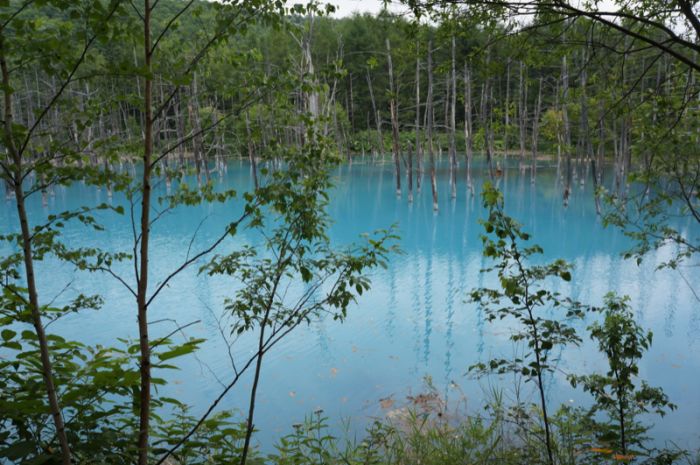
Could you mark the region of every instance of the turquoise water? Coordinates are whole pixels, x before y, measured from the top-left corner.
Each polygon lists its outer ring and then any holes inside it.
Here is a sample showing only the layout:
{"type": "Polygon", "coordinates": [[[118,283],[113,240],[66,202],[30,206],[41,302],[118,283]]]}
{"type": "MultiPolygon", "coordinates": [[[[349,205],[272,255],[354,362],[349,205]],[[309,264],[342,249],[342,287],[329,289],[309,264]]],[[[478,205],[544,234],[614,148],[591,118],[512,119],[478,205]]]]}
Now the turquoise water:
{"type": "MultiPolygon", "coordinates": [[[[469,289],[495,283],[492,277],[478,273],[487,264],[482,257],[479,219],[485,216],[478,197],[466,196],[462,178],[457,200],[450,200],[446,162],[439,172],[440,212],[434,215],[428,177],[413,204],[395,196],[392,165],[367,160],[338,168],[329,211],[334,222],[329,235],[339,246],[356,240],[361,233],[398,224],[403,254],[393,256],[389,268],[372,274],[373,289],[354,306],[344,324],[323,319],[299,330],[279,345],[265,358],[255,425],[261,431],[257,438],[266,445],[314,410],[321,408],[336,427],[346,418],[351,430],[359,430],[373,417],[385,415],[379,399],[393,398],[398,408],[409,394],[422,393],[427,376],[444,398],[480,409],[488,382],[465,377],[467,367],[477,361],[513,353],[506,326],[485,324],[478,308],[465,302],[469,289]]],[[[515,169],[506,169],[499,185],[505,194],[507,213],[519,220],[545,250],[546,259],[563,258],[575,265],[572,282],[555,284],[559,291],[586,303],[599,304],[608,290],[630,295],[639,322],[654,332],[654,345],[641,364],[641,376],[664,389],[680,409],[655,423],[656,442],[673,439],[686,446],[700,445],[700,359],[695,354],[700,345],[700,305],[688,283],[700,289],[700,268],[656,271],[656,266],[670,256],[670,249],[650,253],[640,266],[619,256],[631,243],[617,230],[604,228],[595,213],[590,184],[575,189],[568,209],[563,209],[553,167],[541,166],[535,186],[515,169]]],[[[182,361],[182,369],[170,375],[172,382],[165,392],[193,404],[193,415],[203,411],[231,376],[228,353],[217,323],[225,296],[232,295],[236,283],[200,276],[195,266],[177,277],[151,306],[150,321],[165,320],[152,326],[153,337],[173,331],[175,320],[181,324],[200,320],[185,330],[187,335],[209,339],[197,356],[182,361]]],[[[76,292],[99,292],[106,300],[103,310],[68,316],[52,325],[50,330],[91,343],[113,344],[116,337],[136,339],[135,299],[118,283],[108,276],[82,274],[56,262],[39,265],[42,301],[65,299],[76,292]]],[[[169,212],[154,226],[152,242],[152,283],[156,283],[182,262],[191,243],[194,251],[214,239],[236,210],[236,205],[206,205],[169,212]]],[[[601,358],[588,344],[561,353],[560,372],[548,381],[550,401],[585,405],[586,395],[570,388],[564,378],[567,371],[587,372],[600,368],[601,358]]],[[[99,233],[76,227],[67,228],[65,240],[73,245],[97,246],[111,250],[128,250],[133,234],[127,217],[99,215],[107,231],[99,233]]],[[[30,202],[30,220],[36,224],[50,213],[106,201],[124,203],[119,194],[108,200],[106,191],[80,185],[57,190],[45,208],[37,195],[30,202]]],[[[242,162],[231,162],[222,182],[241,191],[250,187],[249,166],[242,162]]],[[[225,399],[221,408],[245,408],[250,380],[246,378],[225,399]]],[[[0,202],[0,232],[16,230],[17,223],[11,202],[0,202]]],[[[249,356],[254,342],[242,338],[233,347],[234,357],[249,356]]],[[[258,239],[243,231],[224,245],[223,251],[258,239]]],[[[697,226],[689,222],[675,225],[695,239],[700,233],[697,226]]],[[[117,270],[133,282],[128,265],[117,270]]],[[[475,185],[480,187],[482,174],[477,168],[475,185]]],[[[512,386],[510,379],[502,384],[506,390],[512,386]]],[[[578,324],[583,330],[589,321],[578,324]]]]}

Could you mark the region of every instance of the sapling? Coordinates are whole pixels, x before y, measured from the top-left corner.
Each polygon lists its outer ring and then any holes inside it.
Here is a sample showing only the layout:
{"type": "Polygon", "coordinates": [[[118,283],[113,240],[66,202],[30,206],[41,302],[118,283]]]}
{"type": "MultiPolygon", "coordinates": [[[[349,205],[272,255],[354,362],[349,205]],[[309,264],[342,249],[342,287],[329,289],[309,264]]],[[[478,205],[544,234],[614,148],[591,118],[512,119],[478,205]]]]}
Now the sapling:
{"type": "Polygon", "coordinates": [[[620,297],[613,293],[605,295],[604,316],[603,321],[593,323],[589,328],[591,339],[597,343],[599,350],[607,357],[608,369],[605,374],[595,374],[579,376],[572,375],[568,378],[574,387],[580,385],[593,396],[595,402],[591,410],[592,416],[601,411],[608,413],[609,422],[597,422],[599,440],[612,447],[624,456],[634,453],[630,448],[636,446],[642,446],[643,435],[649,429],[636,420],[639,414],[652,412],[663,416],[668,411],[676,408],[660,388],[651,387],[643,380],[635,381],[639,374],[639,361],[652,344],[652,332],[644,330],[634,319],[627,296],[620,297]]]}
{"type": "Polygon", "coordinates": [[[509,339],[516,343],[523,342],[526,346],[525,354],[511,359],[497,358],[471,366],[469,370],[480,375],[494,373],[498,374],[519,373],[528,381],[534,382],[537,388],[544,427],[547,463],[554,465],[554,447],[546,397],[544,377],[556,369],[551,356],[552,350],[568,345],[578,345],[581,341],[576,331],[567,321],[580,318],[584,315],[584,308],[581,304],[548,289],[551,278],[571,281],[570,265],[561,259],[541,266],[530,264],[530,257],[544,253],[538,245],[521,246],[531,238],[514,219],[505,214],[502,193],[488,182],[483,185],[482,197],[484,206],[489,212],[489,218],[482,221],[486,234],[482,236],[484,255],[495,260],[495,264],[483,272],[497,272],[500,284],[500,289],[479,288],[471,291],[471,300],[482,306],[487,321],[510,319],[517,323],[509,339]],[[548,319],[540,315],[551,309],[562,309],[560,320],[548,319]]]}

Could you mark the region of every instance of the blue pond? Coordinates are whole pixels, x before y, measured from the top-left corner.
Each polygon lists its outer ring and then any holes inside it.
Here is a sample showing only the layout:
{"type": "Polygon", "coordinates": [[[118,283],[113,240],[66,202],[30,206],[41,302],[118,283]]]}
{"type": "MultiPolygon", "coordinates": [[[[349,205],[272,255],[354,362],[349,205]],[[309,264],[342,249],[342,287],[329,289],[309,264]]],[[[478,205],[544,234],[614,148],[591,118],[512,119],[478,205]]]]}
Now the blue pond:
{"type": "MultiPolygon", "coordinates": [[[[426,376],[447,401],[459,400],[475,411],[481,408],[488,384],[501,384],[508,393],[513,380],[475,380],[466,376],[467,367],[477,361],[514,353],[507,326],[486,324],[479,309],[465,301],[471,288],[495,284],[493,277],[479,273],[488,263],[482,258],[479,219],[485,216],[477,194],[484,174],[476,167],[476,197],[467,196],[463,179],[459,179],[459,198],[449,199],[447,163],[441,163],[439,174],[439,214],[433,213],[428,176],[412,204],[394,194],[393,165],[365,159],[337,169],[329,210],[334,223],[329,233],[334,244],[343,245],[359,240],[359,234],[398,224],[402,254],[392,256],[389,268],[372,273],[373,289],[352,307],[344,324],[326,318],[301,328],[275,348],[265,359],[255,423],[264,448],[317,408],[322,408],[336,429],[344,418],[351,431],[358,431],[373,418],[387,414],[379,399],[394,399],[393,409],[402,405],[407,395],[423,392],[426,376]]],[[[575,265],[571,283],[554,283],[558,291],[586,303],[599,304],[608,290],[629,295],[639,322],[654,332],[654,345],[643,361],[640,373],[652,385],[661,386],[680,409],[655,422],[653,433],[658,444],[671,439],[688,448],[700,444],[700,357],[700,305],[690,285],[700,288],[700,267],[657,271],[656,267],[673,253],[667,249],[651,252],[639,266],[619,255],[632,244],[620,231],[603,227],[595,211],[590,183],[575,189],[568,209],[563,210],[554,168],[542,165],[535,185],[515,168],[506,168],[499,184],[505,195],[507,213],[519,220],[545,250],[545,259],[564,258],[575,265]]],[[[208,340],[196,357],[183,358],[180,370],[167,375],[172,382],[163,392],[192,404],[193,415],[202,412],[232,376],[229,355],[218,324],[224,298],[233,294],[237,284],[222,278],[212,279],[200,274],[196,265],[175,278],[151,306],[151,316],[153,337],[172,332],[174,325],[200,321],[184,330],[187,336],[204,337],[208,340]]],[[[106,302],[102,310],[67,316],[49,327],[52,331],[90,343],[116,344],[116,338],[137,338],[135,301],[126,289],[110,276],[83,274],[51,260],[38,266],[42,302],[65,299],[78,292],[100,293],[106,302]]],[[[159,282],[185,259],[188,248],[199,250],[217,236],[237,208],[234,204],[182,208],[164,215],[154,226],[152,242],[152,283],[159,282]]],[[[588,396],[567,386],[565,373],[603,370],[602,359],[590,343],[563,351],[557,374],[548,380],[550,401],[584,405],[588,396]]],[[[133,237],[128,216],[99,215],[107,231],[94,233],[78,226],[67,227],[65,240],[73,246],[97,246],[112,250],[128,250],[133,237]]],[[[45,208],[37,195],[30,202],[30,218],[33,223],[41,222],[48,214],[105,201],[125,202],[117,193],[111,201],[104,190],[78,185],[56,191],[45,208]]],[[[250,187],[249,165],[233,160],[221,182],[242,191],[250,187]]],[[[224,398],[220,408],[242,409],[246,406],[251,379],[246,378],[224,398]]],[[[0,233],[18,228],[12,202],[0,202],[0,233]]],[[[254,342],[243,337],[233,345],[233,356],[241,360],[252,353],[254,342]]],[[[223,245],[222,252],[259,239],[244,230],[223,245]]],[[[697,226],[690,222],[674,225],[695,239],[700,233],[697,226]]],[[[118,269],[132,282],[129,265],[118,269]]],[[[591,320],[578,324],[583,331],[591,320]]]]}

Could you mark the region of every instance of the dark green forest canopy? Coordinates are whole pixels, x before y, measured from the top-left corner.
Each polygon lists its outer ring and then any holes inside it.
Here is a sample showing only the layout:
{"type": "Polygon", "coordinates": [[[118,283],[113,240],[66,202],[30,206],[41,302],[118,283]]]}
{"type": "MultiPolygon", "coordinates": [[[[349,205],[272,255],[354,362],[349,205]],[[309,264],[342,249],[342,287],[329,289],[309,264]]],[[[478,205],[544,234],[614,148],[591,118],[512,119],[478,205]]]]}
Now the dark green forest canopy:
{"type": "MultiPolygon", "coordinates": [[[[528,132],[532,129],[542,78],[542,100],[539,114],[542,150],[553,154],[561,128],[562,105],[567,106],[572,146],[602,143],[610,154],[615,146],[613,126],[623,113],[640,121],[632,126],[633,134],[649,132],[640,125],[654,119],[656,126],[670,127],[698,93],[693,70],[664,51],[583,16],[575,21],[558,12],[544,11],[525,30],[515,34],[514,26],[502,15],[480,13],[489,11],[486,3],[472,16],[442,9],[429,24],[405,16],[358,14],[343,18],[297,16],[286,25],[255,12],[255,21],[240,26],[242,34],[226,35],[203,60],[197,72],[201,112],[209,116],[245,100],[247,86],[283,72],[309,73],[302,56],[302,41],[309,41],[315,79],[325,86],[322,98],[339,144],[353,151],[368,150],[378,142],[365,132],[383,126],[384,148],[389,149],[390,99],[386,41],[390,41],[399,121],[403,144],[417,122],[425,128],[427,85],[426,61],[428,41],[432,39],[434,76],[434,127],[441,133],[449,130],[451,39],[456,39],[457,101],[456,122],[460,128],[466,118],[464,72],[467,67],[473,94],[470,111],[474,114],[476,147],[483,138],[481,112],[488,111],[499,149],[516,150],[522,124],[528,132]],[[416,102],[416,63],[419,67],[419,98],[416,102]],[[582,106],[586,106],[587,130],[581,119],[582,106]],[[488,80],[489,96],[481,95],[488,80]],[[481,103],[486,97],[488,109],[481,103]]],[[[217,10],[234,7],[196,0],[190,8],[191,14],[175,16],[186,1],[160,0],[153,12],[154,35],[174,18],[173,29],[163,36],[154,72],[163,86],[186,85],[193,79],[185,70],[199,48],[216,35],[217,27],[236,28],[235,23],[217,25],[217,10]]],[[[138,28],[134,22],[123,21],[122,31],[113,31],[92,49],[80,74],[90,87],[90,98],[108,109],[118,94],[128,115],[136,118],[140,110],[129,104],[127,96],[137,94],[136,81],[119,78],[137,72],[138,28]]],[[[227,139],[233,154],[243,155],[247,147],[239,142],[244,131],[242,122],[228,121],[225,129],[234,136],[227,139]]],[[[27,91],[41,94],[43,86],[36,82],[36,71],[45,61],[25,64],[22,82],[27,91]]],[[[52,24],[69,19],[69,13],[48,5],[27,15],[43,15],[52,24]]],[[[251,119],[254,134],[260,125],[271,124],[269,115],[254,115],[251,119]]],[[[463,131],[457,131],[458,146],[464,147],[463,131]]],[[[651,36],[662,42],[664,33],[651,31],[651,36]]],[[[127,8],[124,14],[136,20],[135,12],[127,8]]],[[[129,117],[120,123],[127,126],[134,121],[129,117]]],[[[437,140],[447,150],[446,138],[437,140]]],[[[261,106],[252,113],[265,113],[261,106]]],[[[290,90],[289,99],[295,99],[294,90],[290,90]]],[[[525,146],[533,144],[528,136],[525,146]]]]}

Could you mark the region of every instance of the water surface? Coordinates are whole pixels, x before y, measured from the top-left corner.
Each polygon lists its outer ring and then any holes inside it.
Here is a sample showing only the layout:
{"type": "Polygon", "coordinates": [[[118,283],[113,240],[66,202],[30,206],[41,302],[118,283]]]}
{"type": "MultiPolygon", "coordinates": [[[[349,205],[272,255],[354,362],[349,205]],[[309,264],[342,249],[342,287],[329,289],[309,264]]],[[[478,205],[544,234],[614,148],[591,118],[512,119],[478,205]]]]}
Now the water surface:
{"type": "MultiPolygon", "coordinates": [[[[494,279],[478,272],[489,263],[482,258],[479,219],[486,215],[477,196],[483,173],[476,168],[476,196],[467,195],[463,179],[459,179],[459,198],[450,200],[446,162],[439,169],[439,213],[433,213],[428,177],[412,205],[394,194],[393,165],[366,159],[338,168],[328,211],[334,220],[329,236],[338,246],[356,241],[360,234],[397,224],[404,254],[392,256],[389,268],[372,274],[373,290],[352,307],[343,325],[326,318],[300,329],[278,346],[265,359],[255,425],[261,431],[257,438],[267,445],[313,411],[321,407],[336,427],[346,418],[352,430],[359,430],[373,417],[384,415],[379,399],[394,398],[398,407],[408,394],[422,392],[426,376],[446,399],[462,401],[475,410],[481,407],[487,382],[465,377],[467,367],[477,361],[514,353],[506,327],[484,323],[481,309],[464,301],[471,288],[495,284],[494,279]]],[[[519,220],[545,250],[545,259],[564,258],[575,265],[571,283],[556,283],[556,289],[585,303],[600,304],[608,290],[629,295],[639,323],[654,331],[654,345],[641,364],[640,374],[653,385],[661,386],[680,409],[657,423],[654,434],[659,442],[672,439],[688,447],[700,445],[700,360],[696,355],[700,337],[700,307],[688,283],[700,288],[700,272],[696,266],[679,271],[654,269],[672,253],[669,249],[651,252],[640,266],[619,256],[632,243],[617,230],[603,227],[595,212],[590,184],[575,189],[568,209],[563,210],[554,168],[542,165],[534,186],[514,168],[507,168],[498,186],[505,192],[507,213],[519,220]]],[[[202,412],[231,376],[229,357],[218,324],[224,298],[233,294],[237,284],[223,278],[212,279],[198,274],[196,265],[173,280],[151,307],[150,314],[154,336],[171,332],[175,323],[200,322],[186,329],[186,335],[209,339],[197,356],[182,361],[182,370],[168,376],[173,382],[165,391],[193,405],[192,414],[202,412]]],[[[102,310],[65,317],[49,329],[89,343],[114,344],[117,337],[136,339],[137,329],[134,299],[124,287],[107,276],[81,274],[62,264],[50,262],[38,266],[43,302],[62,292],[57,302],[77,292],[98,292],[107,302],[102,310]]],[[[234,204],[183,208],[166,214],[154,227],[152,238],[152,283],[157,283],[182,262],[189,248],[196,251],[217,236],[239,208],[234,204]]],[[[570,349],[561,354],[560,372],[548,381],[550,401],[586,404],[587,396],[567,386],[565,372],[603,370],[602,359],[588,343],[579,349],[570,349]]],[[[98,233],[72,226],[66,229],[66,241],[75,246],[97,246],[110,250],[129,250],[133,235],[128,216],[99,215],[107,231],[98,233]]],[[[119,194],[108,200],[106,191],[80,185],[57,190],[45,208],[37,196],[29,204],[32,223],[45,219],[48,214],[105,201],[125,203],[119,194]]],[[[221,182],[242,191],[250,187],[249,165],[234,160],[221,182]]],[[[250,379],[246,379],[225,398],[221,408],[245,409],[250,379]]],[[[0,202],[0,233],[17,228],[12,202],[0,202]]],[[[224,244],[224,251],[259,239],[245,231],[224,244]]],[[[242,358],[251,353],[252,342],[244,338],[234,345],[234,356],[242,358]]],[[[674,225],[696,239],[700,231],[690,221],[674,225]]],[[[128,265],[118,270],[133,281],[128,265]]],[[[591,320],[577,324],[582,331],[591,320]]]]}

